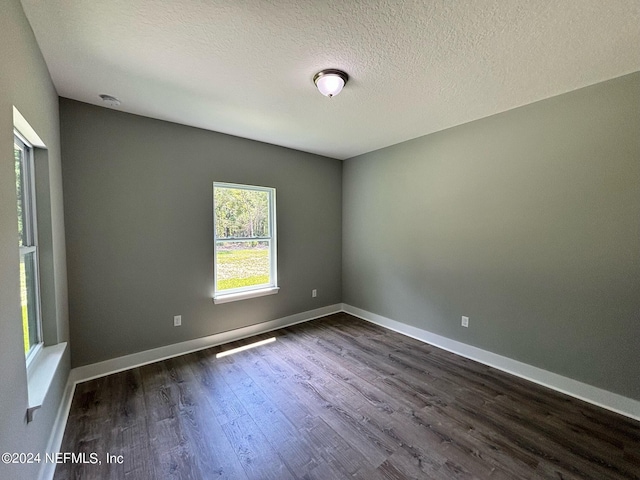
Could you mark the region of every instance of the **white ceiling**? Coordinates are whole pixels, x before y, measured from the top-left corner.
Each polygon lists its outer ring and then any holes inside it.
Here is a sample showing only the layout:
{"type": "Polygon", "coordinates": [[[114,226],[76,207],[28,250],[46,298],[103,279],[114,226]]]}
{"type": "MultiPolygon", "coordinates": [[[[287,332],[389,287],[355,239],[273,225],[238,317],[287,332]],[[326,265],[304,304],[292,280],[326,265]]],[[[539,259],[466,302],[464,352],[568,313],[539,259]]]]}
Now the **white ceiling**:
{"type": "Polygon", "coordinates": [[[640,70],[640,0],[227,0],[21,0],[60,96],[100,105],[99,93],[111,94],[122,100],[119,110],[226,133],[338,158],[344,159],[628,73],[640,70]],[[312,83],[313,74],[324,68],[339,68],[352,77],[341,94],[332,99],[321,96],[312,83]]]}

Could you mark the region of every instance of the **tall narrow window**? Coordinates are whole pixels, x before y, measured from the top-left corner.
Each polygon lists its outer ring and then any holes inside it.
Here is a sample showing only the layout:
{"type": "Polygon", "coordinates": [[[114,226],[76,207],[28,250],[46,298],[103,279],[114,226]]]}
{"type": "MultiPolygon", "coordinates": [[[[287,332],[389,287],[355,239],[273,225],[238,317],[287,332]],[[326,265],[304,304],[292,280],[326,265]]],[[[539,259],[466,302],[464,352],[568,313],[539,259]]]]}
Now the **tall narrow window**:
{"type": "Polygon", "coordinates": [[[214,300],[218,303],[269,294],[277,292],[275,189],[264,187],[219,183],[215,182],[214,187],[214,273],[215,287],[214,300]]]}
{"type": "Polygon", "coordinates": [[[34,171],[33,148],[17,134],[14,137],[14,155],[16,180],[20,267],[20,278],[21,312],[25,355],[29,361],[41,345],[41,323],[38,268],[38,253],[37,238],[34,171]]]}

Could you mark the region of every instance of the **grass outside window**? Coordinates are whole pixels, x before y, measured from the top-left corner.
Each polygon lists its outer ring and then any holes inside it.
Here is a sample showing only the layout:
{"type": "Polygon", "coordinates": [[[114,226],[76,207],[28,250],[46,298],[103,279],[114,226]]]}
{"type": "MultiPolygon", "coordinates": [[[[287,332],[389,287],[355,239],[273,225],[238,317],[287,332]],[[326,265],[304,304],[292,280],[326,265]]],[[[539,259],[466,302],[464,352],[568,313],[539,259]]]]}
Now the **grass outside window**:
{"type": "Polygon", "coordinates": [[[255,247],[253,248],[223,249],[218,249],[217,254],[217,289],[222,290],[261,285],[269,283],[269,252],[267,247],[255,247]]]}

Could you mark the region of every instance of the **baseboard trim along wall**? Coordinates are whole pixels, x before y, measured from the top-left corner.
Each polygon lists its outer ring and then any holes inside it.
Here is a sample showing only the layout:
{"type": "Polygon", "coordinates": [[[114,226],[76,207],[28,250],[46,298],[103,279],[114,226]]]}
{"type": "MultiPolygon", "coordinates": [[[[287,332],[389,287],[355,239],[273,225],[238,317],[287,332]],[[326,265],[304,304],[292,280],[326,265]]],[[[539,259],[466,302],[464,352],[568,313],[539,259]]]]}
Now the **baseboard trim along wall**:
{"type": "Polygon", "coordinates": [[[632,399],[527,364],[454,340],[361,309],[347,304],[343,304],[342,311],[367,321],[464,357],[495,368],[576,398],[634,419],[640,421],[640,401],[632,399]]]}
{"type": "MultiPolygon", "coordinates": [[[[71,380],[71,376],[69,376],[52,430],[45,452],[47,453],[60,452],[60,448],[62,443],[64,433],[75,389],[75,384],[71,380]]],[[[50,462],[43,462],[38,477],[39,480],[52,480],[55,472],[56,463],[50,462]]]]}

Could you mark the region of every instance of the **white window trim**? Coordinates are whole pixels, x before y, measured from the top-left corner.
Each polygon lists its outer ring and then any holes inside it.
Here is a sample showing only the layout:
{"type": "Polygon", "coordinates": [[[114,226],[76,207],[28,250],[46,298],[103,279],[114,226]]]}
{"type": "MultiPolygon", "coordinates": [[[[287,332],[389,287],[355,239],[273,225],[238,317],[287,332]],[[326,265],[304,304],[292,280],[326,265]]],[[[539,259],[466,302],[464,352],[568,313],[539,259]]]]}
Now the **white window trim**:
{"type": "Polygon", "coordinates": [[[278,293],[280,287],[269,287],[242,292],[216,295],[213,299],[215,304],[221,304],[226,303],[258,297],[270,295],[278,293]]]}
{"type": "Polygon", "coordinates": [[[41,407],[52,383],[54,377],[62,360],[68,343],[64,342],[52,346],[44,347],[40,344],[41,347],[36,355],[35,355],[31,364],[27,369],[28,404],[27,413],[27,423],[33,421],[35,414],[41,407]]]}
{"type": "MultiPolygon", "coordinates": [[[[27,423],[33,421],[35,415],[41,407],[52,384],[54,378],[63,361],[67,348],[66,342],[45,346],[42,329],[45,320],[42,316],[40,301],[40,272],[38,269],[38,304],[40,319],[39,325],[40,331],[40,342],[32,348],[26,357],[28,404],[26,413],[27,423]]],[[[13,123],[16,136],[32,148],[33,162],[32,166],[34,171],[35,169],[35,148],[46,150],[47,146],[17,109],[13,105],[13,123]]],[[[34,184],[34,196],[35,194],[35,182],[34,184]]],[[[37,217],[36,222],[35,228],[37,228],[37,217]]],[[[39,270],[39,261],[37,261],[38,268],[39,270]]],[[[56,319],[49,319],[50,322],[56,319]]],[[[35,179],[35,171],[33,173],[35,179]]]]}
{"type": "Polygon", "coordinates": [[[41,341],[31,347],[29,351],[26,355],[26,360],[27,370],[29,371],[34,363],[39,354],[44,347],[44,343],[41,341]]]}
{"type": "Polygon", "coordinates": [[[270,295],[278,293],[279,289],[277,281],[277,233],[276,210],[276,188],[221,182],[213,182],[213,240],[214,248],[213,252],[214,256],[214,291],[213,300],[215,304],[219,304],[270,295]],[[243,189],[246,190],[254,190],[268,193],[270,197],[269,202],[269,215],[270,237],[263,239],[260,237],[246,239],[238,239],[238,241],[243,241],[268,240],[270,244],[270,283],[226,290],[222,292],[216,291],[217,275],[217,264],[216,260],[217,252],[216,224],[215,205],[215,187],[243,189]]]}

